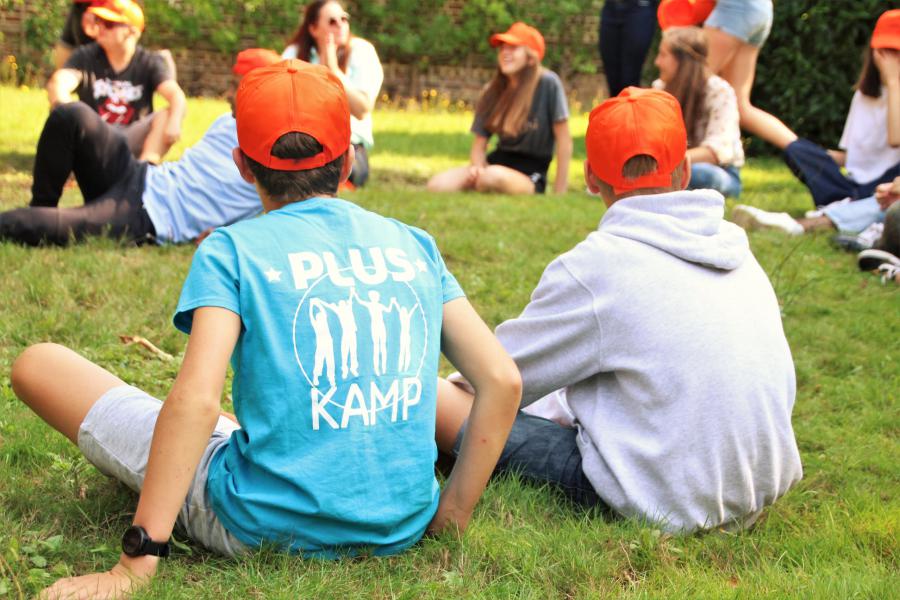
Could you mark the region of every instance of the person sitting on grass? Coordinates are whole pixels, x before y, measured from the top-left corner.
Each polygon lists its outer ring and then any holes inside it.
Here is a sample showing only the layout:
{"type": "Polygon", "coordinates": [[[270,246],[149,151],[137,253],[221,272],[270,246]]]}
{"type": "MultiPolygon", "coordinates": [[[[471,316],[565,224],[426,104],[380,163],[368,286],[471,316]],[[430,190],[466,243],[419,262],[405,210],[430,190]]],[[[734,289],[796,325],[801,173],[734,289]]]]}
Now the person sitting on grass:
{"type": "MultiPolygon", "coordinates": [[[[686,157],[687,137],[678,101],[664,91],[630,88],[592,110],[586,135],[585,180],[590,190],[601,195],[608,208],[597,231],[548,265],[521,316],[500,324],[495,333],[521,370],[524,406],[540,401],[531,414],[519,412],[496,469],[555,486],[576,503],[655,523],[672,532],[746,527],[803,476],[791,421],[796,389],[792,357],[782,326],[778,302],[767,276],[751,253],[745,232],[723,219],[724,198],[713,190],[684,191],[690,180],[690,159],[686,157]],[[541,417],[555,412],[562,397],[573,418],[570,427],[541,417]]],[[[438,408],[437,442],[442,451],[455,456],[470,413],[471,397],[465,390],[442,379],[438,408]]]]}
{"type": "Polygon", "coordinates": [[[864,271],[878,271],[882,278],[882,282],[893,281],[900,284],[900,176],[891,184],[883,184],[876,189],[876,196],[885,211],[882,232],[871,248],[861,251],[857,256],[859,268],[864,271]]]}
{"type": "MultiPolygon", "coordinates": [[[[823,207],[846,198],[852,201],[871,197],[877,185],[891,181],[900,174],[900,9],[885,11],[878,19],[870,41],[839,145],[842,150],[827,150],[808,140],[792,136],[779,145],[785,151],[784,160],[795,175],[808,187],[816,207],[823,207]],[[841,171],[841,167],[846,167],[846,175],[841,171]]],[[[820,217],[820,211],[811,211],[820,217]]]]}
{"type": "Polygon", "coordinates": [[[428,234],[334,197],[353,165],[348,101],[342,83],[324,67],[292,59],[248,73],[237,91],[238,146],[233,157],[243,177],[258,188],[267,214],[213,232],[197,249],[173,321],[190,336],[181,369],[164,404],[64,347],[45,343],[25,350],[12,366],[12,390],[35,412],[72,441],[94,465],[141,493],[132,525],[124,534],[119,562],[108,572],[62,579],[46,590],[48,597],[112,597],[145,586],[156,571],[160,556],[168,556],[170,535],[176,522],[193,540],[220,554],[237,555],[265,546],[310,557],[385,555],[406,550],[428,531],[465,530],[502,448],[520,400],[520,379],[514,364],[470,305],[428,234]],[[476,398],[460,457],[442,492],[434,475],[437,363],[441,350],[476,387],[476,398]],[[230,357],[234,368],[233,396],[237,422],[220,415],[219,405],[230,357]],[[353,337],[347,371],[337,369],[336,336],[353,337]],[[341,319],[326,307],[348,313],[341,319]]]}
{"type": "Polygon", "coordinates": [[[454,192],[466,190],[510,194],[544,193],[547,183],[547,172],[556,146],[557,165],[554,193],[563,193],[567,190],[569,164],[572,153],[572,141],[568,124],[569,111],[564,89],[558,75],[540,66],[546,49],[544,39],[537,30],[521,22],[515,22],[507,32],[491,35],[490,45],[498,48],[498,71],[481,93],[475,108],[475,117],[471,130],[475,135],[470,154],[470,164],[435,175],[427,183],[428,190],[434,192],[454,192]],[[488,139],[494,134],[499,138],[496,149],[487,154],[488,139]]]}
{"type": "MultiPolygon", "coordinates": [[[[99,115],[82,103],[70,103],[56,107],[46,121],[37,146],[30,206],[0,213],[0,238],[30,245],[51,244],[61,245],[93,235],[103,235],[136,243],[180,243],[195,239],[211,229],[260,214],[262,207],[256,189],[242,178],[230,155],[238,143],[233,111],[217,118],[197,144],[187,149],[179,160],[157,166],[137,161],[130,152],[124,137],[113,128],[106,126],[99,115]],[[64,185],[73,171],[84,198],[83,207],[58,208],[64,185]]],[[[271,50],[249,49],[240,52],[232,69],[236,82],[253,68],[274,64],[281,58],[271,50]]],[[[233,101],[233,88],[228,97],[233,101]]]]}
{"type": "Polygon", "coordinates": [[[739,123],[740,117],[735,92],[725,80],[709,72],[706,63],[708,48],[704,31],[697,27],[676,27],[665,29],[654,64],[659,68],[660,78],[652,83],[654,88],[666,90],[678,99],[682,109],[688,134],[688,155],[691,162],[690,189],[714,189],[727,196],[739,197],[741,190],[740,168],[745,163],[739,123]]]}
{"type": "Polygon", "coordinates": [[[125,135],[132,153],[144,161],[157,164],[180,137],[186,106],[185,96],[162,56],[137,45],[144,27],[144,11],[132,0],[105,0],[91,5],[86,11],[94,17],[96,35],[95,42],[77,48],[68,58],[63,67],[54,72],[47,84],[48,96],[52,108],[78,100],[97,112],[104,122],[119,129],[125,135]],[[153,112],[153,93],[159,93],[168,103],[168,108],[153,112]]]}
{"type": "Polygon", "coordinates": [[[747,205],[736,205],[732,213],[732,220],[746,229],[770,229],[779,230],[791,235],[798,235],[809,232],[831,230],[851,234],[847,236],[838,236],[837,241],[852,250],[860,250],[872,247],[881,236],[886,211],[900,199],[900,175],[891,182],[878,185],[872,197],[850,202],[835,202],[823,208],[821,214],[795,219],[785,212],[771,212],[747,205]]]}

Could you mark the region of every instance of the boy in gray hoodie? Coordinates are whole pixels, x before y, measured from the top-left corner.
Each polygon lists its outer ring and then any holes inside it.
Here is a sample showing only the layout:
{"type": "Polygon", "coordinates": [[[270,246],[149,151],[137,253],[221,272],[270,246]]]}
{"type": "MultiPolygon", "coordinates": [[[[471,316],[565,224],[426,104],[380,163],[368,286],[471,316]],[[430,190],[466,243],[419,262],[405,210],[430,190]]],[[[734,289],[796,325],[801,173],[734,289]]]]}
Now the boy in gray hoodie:
{"type": "MultiPolygon", "coordinates": [[[[585,179],[590,190],[601,195],[608,208],[597,231],[549,264],[522,315],[500,325],[495,333],[520,368],[523,381],[522,405],[536,404],[518,416],[495,472],[514,471],[527,479],[552,483],[578,504],[609,509],[622,516],[647,520],[673,532],[750,526],[763,510],[803,476],[791,422],[796,380],[791,355],[782,327],[778,303],[768,278],[751,253],[744,231],[723,219],[724,198],[712,190],[684,191],[691,176],[685,129],[678,101],[663,91],[628,88],[592,111],[586,137],[585,179]]],[[[456,384],[440,381],[437,434],[439,448],[455,456],[472,405],[463,380],[456,384]]]]}

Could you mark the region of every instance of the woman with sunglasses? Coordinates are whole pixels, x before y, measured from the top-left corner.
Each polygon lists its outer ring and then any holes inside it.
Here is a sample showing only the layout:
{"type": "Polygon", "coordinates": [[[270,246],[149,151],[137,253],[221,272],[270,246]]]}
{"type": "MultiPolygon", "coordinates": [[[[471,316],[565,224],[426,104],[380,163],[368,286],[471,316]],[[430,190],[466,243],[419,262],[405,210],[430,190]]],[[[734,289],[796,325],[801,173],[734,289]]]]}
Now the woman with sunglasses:
{"type": "Polygon", "coordinates": [[[86,12],[93,18],[96,36],[95,41],[77,48],[61,68],[54,72],[47,84],[48,96],[53,111],[47,119],[74,120],[89,109],[99,114],[106,123],[117,128],[126,138],[133,155],[144,161],[157,164],[179,138],[186,107],[185,96],[164,59],[158,54],[147,50],[137,44],[145,25],[142,8],[132,0],[106,0],[93,2],[86,12]],[[159,93],[168,103],[168,108],[154,112],[153,93],[159,93]]]}
{"type": "Polygon", "coordinates": [[[518,194],[544,193],[547,183],[547,172],[556,148],[557,165],[554,193],[563,193],[567,191],[569,165],[572,154],[572,140],[568,124],[569,111],[564,89],[558,75],[540,66],[546,49],[544,39],[538,30],[522,22],[516,22],[505,32],[492,35],[489,40],[492,47],[498,48],[498,69],[479,97],[471,130],[475,136],[470,153],[470,164],[437,174],[428,181],[428,190],[434,192],[454,192],[468,190],[491,193],[518,194]],[[499,138],[495,149],[488,154],[487,149],[490,138],[495,135],[499,138]]]}
{"type": "Polygon", "coordinates": [[[341,3],[335,0],[316,0],[305,7],[300,25],[290,40],[282,55],[284,59],[296,58],[328,67],[343,83],[347,93],[351,114],[351,140],[356,150],[353,168],[349,180],[353,186],[360,187],[366,183],[369,173],[367,151],[374,143],[372,118],[371,114],[380,91],[384,76],[382,67],[376,51],[371,43],[350,33],[349,16],[341,3]]]}

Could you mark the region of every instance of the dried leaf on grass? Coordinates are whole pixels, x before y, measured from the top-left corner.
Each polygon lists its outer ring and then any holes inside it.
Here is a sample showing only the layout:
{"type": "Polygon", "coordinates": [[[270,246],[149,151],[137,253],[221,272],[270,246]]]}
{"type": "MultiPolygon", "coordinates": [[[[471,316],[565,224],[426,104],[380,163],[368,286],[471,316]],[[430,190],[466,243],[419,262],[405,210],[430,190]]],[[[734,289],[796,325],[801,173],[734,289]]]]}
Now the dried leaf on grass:
{"type": "Polygon", "coordinates": [[[120,341],[126,345],[130,345],[135,344],[145,349],[160,359],[166,361],[170,361],[174,360],[174,357],[156,346],[144,337],[138,336],[120,335],[119,337],[120,341]]]}

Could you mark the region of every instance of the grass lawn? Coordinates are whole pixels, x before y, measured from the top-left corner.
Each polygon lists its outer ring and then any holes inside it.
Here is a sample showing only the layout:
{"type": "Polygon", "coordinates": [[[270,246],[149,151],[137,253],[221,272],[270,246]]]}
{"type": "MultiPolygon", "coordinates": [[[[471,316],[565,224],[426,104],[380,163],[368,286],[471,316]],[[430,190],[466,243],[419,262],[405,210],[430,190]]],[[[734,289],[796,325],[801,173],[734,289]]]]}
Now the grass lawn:
{"type": "MultiPolygon", "coordinates": [[[[506,478],[489,487],[463,540],[427,539],[399,557],[326,562],[262,553],[235,562],[183,544],[141,598],[585,598],[592,597],[657,598],[900,598],[900,367],[900,291],[856,270],[855,257],[832,248],[827,235],[793,238],[764,231],[750,235],[753,250],[771,278],[780,301],[799,381],[794,424],[805,470],[804,480],[765,513],[753,531],[672,537],[636,522],[611,521],[572,509],[552,493],[506,478]]],[[[119,342],[119,334],[144,336],[172,355],[180,356],[187,338],[172,327],[171,318],[194,247],[129,248],[99,239],[77,247],[30,249],[0,242],[0,597],[27,597],[59,576],[109,568],[116,562],[121,532],[130,524],[137,497],[87,464],[73,447],[20,404],[9,387],[9,367],[15,356],[31,343],[51,340],[70,346],[134,384],[164,398],[179,365],[119,342]]],[[[467,160],[470,115],[379,111],[375,116],[377,145],[371,156],[373,179],[368,187],[347,197],[364,206],[426,229],[436,237],[446,260],[480,313],[492,326],[521,312],[546,263],[594,230],[604,210],[601,202],[584,194],[580,179],[585,115],[572,118],[576,150],[568,195],[527,198],[427,194],[422,185],[429,174],[467,160]]],[[[44,92],[0,87],[0,209],[26,204],[35,144],[47,111],[44,92]]],[[[756,158],[744,169],[745,203],[800,214],[810,205],[809,196],[778,160],[756,158]]],[[[222,101],[191,99],[183,137],[170,159],[196,140],[226,106],[222,101]]],[[[66,191],[63,203],[78,205],[81,196],[76,187],[66,191]]]]}

